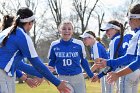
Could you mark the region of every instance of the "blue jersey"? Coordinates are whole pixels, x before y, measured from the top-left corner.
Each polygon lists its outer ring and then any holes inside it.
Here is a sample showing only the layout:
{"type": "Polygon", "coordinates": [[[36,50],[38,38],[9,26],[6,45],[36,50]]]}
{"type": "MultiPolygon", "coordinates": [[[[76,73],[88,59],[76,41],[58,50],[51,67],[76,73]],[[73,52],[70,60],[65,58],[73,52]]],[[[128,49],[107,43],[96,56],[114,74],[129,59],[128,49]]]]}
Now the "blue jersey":
{"type": "MultiPolygon", "coordinates": [[[[120,39],[120,34],[118,33],[114,35],[111,39],[111,41],[109,45],[109,52],[110,56],[109,60],[115,60],[116,59],[115,56],[115,51],[116,51],[118,47],[117,47],[119,43],[120,39]]],[[[126,34],[123,38],[122,44],[121,45],[118,50],[118,57],[124,56],[126,53],[128,46],[128,44],[131,38],[132,38],[132,34],[126,34]]],[[[112,65],[111,67],[113,68],[108,70],[110,71],[114,71],[118,66],[116,66],[112,65]]],[[[103,75],[104,76],[103,72],[99,74],[98,76],[100,79],[103,75]]],[[[123,63],[125,65],[123,61],[122,62],[121,64],[123,63]]],[[[114,62],[115,65],[117,62],[114,62]]],[[[122,66],[122,65],[118,65],[121,66],[122,66]]]]}
{"type": "Polygon", "coordinates": [[[104,46],[102,46],[104,45],[96,41],[92,46],[91,49],[91,57],[94,61],[96,58],[101,58],[108,59],[107,53],[104,46]]]}
{"type": "MultiPolygon", "coordinates": [[[[36,52],[32,41],[31,39],[23,29],[18,27],[16,30],[16,33],[11,33],[8,38],[6,44],[4,46],[0,47],[0,69],[3,69],[9,76],[13,76],[15,71],[18,64],[24,57],[28,58],[28,59],[31,63],[37,70],[39,72],[47,79],[51,81],[51,82],[57,86],[60,84],[60,80],[59,80],[54,76],[52,74],[48,69],[41,61],[36,52]]],[[[0,38],[1,40],[2,35],[0,34],[1,37],[0,38]]]]}
{"type": "Polygon", "coordinates": [[[93,74],[90,69],[88,63],[86,59],[86,54],[84,45],[82,41],[80,40],[78,40],[73,38],[68,41],[64,41],[63,39],[57,40],[51,43],[50,50],[48,55],[49,61],[50,59],[49,63],[49,67],[50,66],[56,67],[57,73],[61,75],[74,75],[78,74],[82,72],[82,70],[81,66],[82,66],[89,76],[90,77],[94,76],[93,75],[93,74]]]}
{"type": "Polygon", "coordinates": [[[107,61],[107,65],[115,68],[119,66],[126,65],[127,65],[134,61],[134,59],[135,61],[138,54],[139,50],[138,52],[138,43],[140,31],[139,28],[137,29],[135,29],[135,33],[129,43],[129,45],[127,51],[125,55],[115,60],[109,60],[107,61]]]}
{"type": "MultiPolygon", "coordinates": [[[[120,34],[118,33],[114,35],[111,39],[109,46],[109,56],[110,54],[109,59],[115,59],[115,53],[118,47],[118,45],[120,41],[120,34]]],[[[122,44],[126,41],[124,40],[123,40],[121,45],[118,50],[118,57],[120,57],[124,55],[126,53],[127,47],[123,47],[123,45],[122,44]]]]}

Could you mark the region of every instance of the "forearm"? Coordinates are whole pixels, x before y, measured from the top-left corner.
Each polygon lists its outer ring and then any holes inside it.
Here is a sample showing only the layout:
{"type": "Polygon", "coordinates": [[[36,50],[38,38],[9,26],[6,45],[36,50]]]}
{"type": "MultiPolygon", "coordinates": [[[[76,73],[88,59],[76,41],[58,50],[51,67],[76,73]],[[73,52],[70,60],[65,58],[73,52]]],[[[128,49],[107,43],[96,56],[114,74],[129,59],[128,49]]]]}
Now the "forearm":
{"type": "Polygon", "coordinates": [[[28,74],[39,77],[39,78],[43,78],[43,76],[32,66],[23,62],[24,61],[22,61],[18,63],[17,68],[18,69],[28,74]]]}
{"type": "Polygon", "coordinates": [[[133,72],[130,68],[127,67],[117,72],[116,73],[117,76],[120,77],[124,76],[133,72]]]}
{"type": "Polygon", "coordinates": [[[37,56],[36,58],[30,58],[29,60],[31,63],[39,73],[40,73],[48,80],[56,86],[58,86],[59,85],[61,81],[54,76],[49,70],[40,60],[37,56]]]}
{"type": "Polygon", "coordinates": [[[82,66],[90,78],[94,76],[94,75],[90,69],[90,68],[86,59],[83,59],[81,63],[82,66]]]}
{"type": "Polygon", "coordinates": [[[107,66],[114,67],[112,68],[117,68],[117,67],[130,64],[136,57],[135,55],[131,55],[127,54],[127,55],[120,57],[116,59],[111,60],[107,60],[107,66]]]}

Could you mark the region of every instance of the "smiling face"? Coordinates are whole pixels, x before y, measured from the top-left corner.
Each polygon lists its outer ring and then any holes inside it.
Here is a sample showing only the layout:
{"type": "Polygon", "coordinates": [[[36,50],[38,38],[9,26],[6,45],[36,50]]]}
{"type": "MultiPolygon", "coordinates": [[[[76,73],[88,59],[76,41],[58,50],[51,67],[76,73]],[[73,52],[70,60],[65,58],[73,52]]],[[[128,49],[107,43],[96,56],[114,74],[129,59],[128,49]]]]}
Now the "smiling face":
{"type": "Polygon", "coordinates": [[[117,32],[117,30],[113,29],[110,29],[106,30],[106,33],[107,37],[111,39],[117,32]]]}
{"type": "Polygon", "coordinates": [[[60,29],[60,32],[62,37],[64,41],[66,41],[70,40],[71,36],[72,38],[73,32],[73,27],[71,23],[64,23],[60,29]]]}
{"type": "Polygon", "coordinates": [[[86,46],[90,46],[91,42],[91,38],[89,37],[85,37],[87,38],[83,38],[83,41],[86,46]]]}
{"type": "Polygon", "coordinates": [[[136,28],[140,27],[140,19],[138,19],[130,18],[129,20],[129,24],[132,30],[134,30],[136,28]]]}
{"type": "Polygon", "coordinates": [[[96,39],[95,38],[87,37],[82,39],[84,40],[83,41],[86,46],[91,46],[95,43],[96,39]]]}

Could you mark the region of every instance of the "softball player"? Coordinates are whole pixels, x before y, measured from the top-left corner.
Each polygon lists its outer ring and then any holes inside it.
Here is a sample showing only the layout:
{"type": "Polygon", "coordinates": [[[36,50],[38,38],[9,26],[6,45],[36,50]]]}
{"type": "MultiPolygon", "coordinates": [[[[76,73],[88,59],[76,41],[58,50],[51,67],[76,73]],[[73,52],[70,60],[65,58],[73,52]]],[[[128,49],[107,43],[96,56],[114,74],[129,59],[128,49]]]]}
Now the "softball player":
{"type": "Polygon", "coordinates": [[[93,77],[93,74],[90,69],[87,61],[85,57],[86,57],[86,54],[84,45],[82,41],[72,38],[72,34],[73,34],[74,27],[72,23],[73,22],[67,21],[63,21],[65,22],[61,23],[59,30],[62,38],[58,40],[52,42],[50,47],[50,51],[49,52],[48,57],[50,61],[49,62],[49,66],[51,66],[55,67],[58,74],[59,74],[59,78],[64,80],[68,81],[71,86],[73,87],[74,93],[86,93],[85,83],[83,74],[82,73],[82,68],[81,68],[82,66],[87,73],[90,78],[93,77]]]}
{"type": "MultiPolygon", "coordinates": [[[[83,41],[86,46],[90,46],[90,49],[91,53],[90,51],[91,55],[91,57],[94,61],[96,58],[101,58],[108,59],[108,58],[105,47],[104,46],[100,41],[96,40],[96,37],[94,32],[90,31],[86,30],[88,31],[86,31],[81,35],[79,36],[84,39],[83,40],[83,41]]],[[[108,86],[112,86],[111,85],[107,83],[105,77],[101,78],[101,90],[102,88],[101,93],[109,93],[108,90],[108,86]]],[[[93,70],[91,66],[91,70],[94,71],[94,68],[93,70]]]]}
{"type": "MultiPolygon", "coordinates": [[[[24,81],[32,88],[37,86],[40,85],[43,80],[42,78],[44,77],[39,73],[31,66],[27,64],[22,61],[20,62],[19,62],[16,68],[19,69],[19,70],[17,70],[16,72],[16,76],[24,81]],[[30,78],[27,78],[27,75],[26,75],[21,72],[22,71],[23,71],[28,74],[35,76],[38,76],[33,78],[34,79],[30,78]],[[18,71],[20,70],[22,70],[20,71],[18,71]],[[38,77],[40,78],[37,78],[38,77]]],[[[3,20],[2,27],[1,27],[3,32],[5,32],[5,29],[10,31],[12,28],[10,29],[7,27],[11,27],[13,25],[15,17],[14,16],[4,15],[3,20]]]]}
{"type": "MultiPolygon", "coordinates": [[[[130,42],[126,53],[125,56],[119,58],[114,60],[110,60],[106,61],[107,60],[102,60],[102,64],[104,64],[104,66],[109,66],[113,68],[124,65],[125,63],[125,65],[130,64],[127,67],[122,70],[119,71],[115,73],[116,72],[110,72],[108,78],[108,82],[110,83],[117,80],[118,78],[127,74],[132,75],[128,73],[131,73],[136,70],[140,67],[139,60],[139,50],[140,52],[139,48],[140,50],[139,46],[140,48],[139,44],[140,28],[140,13],[139,8],[140,10],[140,4],[138,4],[136,5],[130,10],[129,19],[129,25],[130,25],[132,30],[134,30],[135,34],[132,38],[132,40],[130,42]]],[[[128,92],[126,93],[137,93],[137,89],[135,88],[136,89],[126,89],[126,91],[128,90],[128,92]]],[[[136,78],[139,77],[139,74],[138,74],[131,76],[134,80],[138,79],[136,78]]],[[[136,84],[135,86],[137,86],[136,84]]]]}
{"type": "Polygon", "coordinates": [[[0,33],[0,45],[1,43],[0,52],[0,63],[1,61],[0,68],[0,77],[1,75],[0,82],[0,92],[3,93],[15,93],[15,84],[14,73],[16,69],[16,65],[25,57],[29,58],[28,59],[38,72],[42,74],[42,75],[56,86],[60,92],[64,92],[69,93],[69,89],[66,85],[66,83],[65,81],[61,81],[54,76],[52,74],[48,69],[41,61],[36,52],[31,39],[27,34],[28,31],[32,28],[35,18],[32,11],[30,9],[26,8],[22,8],[17,11],[17,12],[18,17],[17,17],[15,26],[13,28],[9,33],[7,32],[2,31],[1,35],[0,33]]]}
{"type": "MultiPolygon", "coordinates": [[[[127,42],[127,39],[123,38],[123,32],[124,34],[123,25],[117,21],[113,20],[114,21],[109,21],[105,26],[105,27],[100,30],[105,31],[106,31],[107,36],[111,39],[109,46],[109,49],[110,59],[117,59],[115,58],[123,56],[126,52],[128,44],[127,43],[124,47],[123,44],[127,42]]],[[[122,88],[121,88],[123,85],[124,84],[119,82],[121,81],[124,80],[120,78],[120,81],[119,80],[116,82],[117,88],[116,93],[120,92],[122,88]]],[[[110,92],[113,93],[113,85],[111,85],[111,89],[110,92]]],[[[102,73],[97,76],[100,78],[101,78],[103,74],[103,71],[102,73]]],[[[116,69],[116,71],[119,69],[120,69],[120,67],[116,69]]],[[[111,69],[114,71],[115,69],[111,69]]]]}

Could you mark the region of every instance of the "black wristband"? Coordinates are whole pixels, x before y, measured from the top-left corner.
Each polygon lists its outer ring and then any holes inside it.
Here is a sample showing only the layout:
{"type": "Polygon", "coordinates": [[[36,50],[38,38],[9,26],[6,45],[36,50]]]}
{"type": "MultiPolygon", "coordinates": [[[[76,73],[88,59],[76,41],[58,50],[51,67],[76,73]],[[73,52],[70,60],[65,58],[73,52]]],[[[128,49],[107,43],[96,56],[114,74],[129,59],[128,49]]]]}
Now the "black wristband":
{"type": "Polygon", "coordinates": [[[106,67],[105,68],[103,72],[104,76],[105,75],[112,70],[112,68],[108,66],[106,67]]]}

